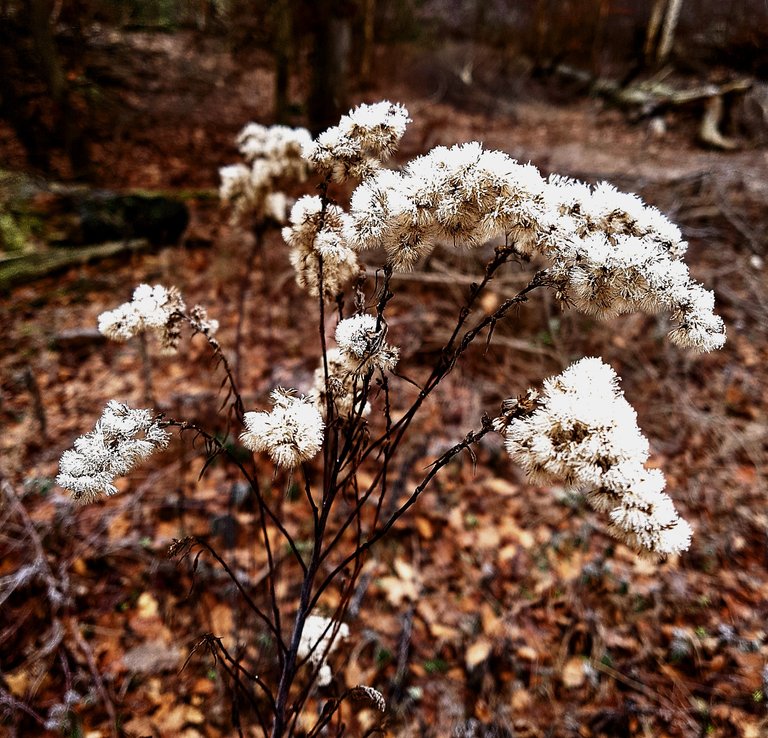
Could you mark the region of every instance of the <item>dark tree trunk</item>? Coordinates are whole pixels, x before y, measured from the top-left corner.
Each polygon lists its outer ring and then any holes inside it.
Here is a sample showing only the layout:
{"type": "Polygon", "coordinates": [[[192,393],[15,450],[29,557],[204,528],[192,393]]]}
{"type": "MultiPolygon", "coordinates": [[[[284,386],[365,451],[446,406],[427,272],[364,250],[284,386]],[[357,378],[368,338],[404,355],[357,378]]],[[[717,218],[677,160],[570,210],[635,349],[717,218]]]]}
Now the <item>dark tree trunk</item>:
{"type": "Polygon", "coordinates": [[[340,115],[348,109],[348,91],[349,61],[351,46],[351,13],[345,3],[333,2],[333,0],[319,0],[314,4],[316,21],[313,31],[313,49],[311,58],[312,74],[311,88],[308,103],[308,111],[311,131],[316,134],[337,122],[340,115]]]}
{"type": "Polygon", "coordinates": [[[288,122],[290,102],[289,98],[290,68],[293,55],[293,5],[292,0],[276,0],[273,7],[273,26],[275,69],[275,121],[282,124],[288,122]]]}
{"type": "Polygon", "coordinates": [[[53,31],[51,20],[53,5],[52,0],[26,0],[25,4],[30,32],[34,43],[40,75],[48,90],[55,111],[55,125],[70,163],[72,176],[76,179],[86,177],[90,172],[90,158],[85,134],[79,122],[78,112],[72,103],[70,91],[53,31]]]}
{"type": "Polygon", "coordinates": [[[362,46],[360,56],[360,81],[362,86],[369,86],[372,81],[372,76],[374,53],[375,49],[374,45],[375,37],[375,21],[376,7],[375,0],[362,0],[362,46]]]}

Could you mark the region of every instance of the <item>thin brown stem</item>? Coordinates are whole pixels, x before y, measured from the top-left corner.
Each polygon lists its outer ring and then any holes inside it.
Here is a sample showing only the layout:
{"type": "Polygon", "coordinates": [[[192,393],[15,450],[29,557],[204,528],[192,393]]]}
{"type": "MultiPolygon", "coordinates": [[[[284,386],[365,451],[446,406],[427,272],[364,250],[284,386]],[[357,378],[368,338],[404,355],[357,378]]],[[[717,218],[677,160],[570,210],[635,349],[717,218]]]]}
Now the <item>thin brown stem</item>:
{"type": "Polygon", "coordinates": [[[234,584],[241,596],[248,606],[261,621],[265,624],[276,639],[278,651],[284,653],[286,649],[285,644],[279,631],[276,626],[267,616],[246,591],[240,581],[224,559],[209,543],[198,537],[191,537],[191,541],[196,545],[205,550],[212,556],[234,584]]]}
{"type": "Polygon", "coordinates": [[[161,423],[161,427],[177,427],[182,432],[191,431],[202,437],[214,451],[213,457],[207,460],[203,472],[212,459],[217,455],[223,455],[237,467],[250,486],[257,500],[261,511],[268,517],[285,539],[295,558],[305,572],[306,567],[295,541],[278,517],[266,502],[261,491],[256,477],[248,471],[240,460],[224,443],[195,423],[187,421],[182,421],[166,418],[161,423]]]}
{"type": "Polygon", "coordinates": [[[314,607],[323,591],[327,588],[336,576],[350,563],[358,558],[389,532],[396,523],[416,502],[421,494],[442,468],[448,464],[455,456],[478,442],[493,429],[489,418],[484,418],[482,428],[478,431],[470,431],[462,441],[456,444],[448,450],[432,464],[429,471],[422,481],[413,491],[406,502],[400,506],[382,527],[372,532],[364,543],[356,548],[354,552],[345,557],[326,577],[318,588],[313,598],[310,606],[314,607]]]}

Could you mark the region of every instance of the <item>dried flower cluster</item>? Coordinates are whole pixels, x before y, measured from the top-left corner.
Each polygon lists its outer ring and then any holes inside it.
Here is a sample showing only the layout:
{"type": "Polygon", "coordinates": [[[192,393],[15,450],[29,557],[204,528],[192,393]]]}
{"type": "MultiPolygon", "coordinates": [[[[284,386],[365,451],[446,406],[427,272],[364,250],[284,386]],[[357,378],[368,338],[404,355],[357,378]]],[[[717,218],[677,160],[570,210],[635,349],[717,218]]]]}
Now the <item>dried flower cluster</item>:
{"type": "Polygon", "coordinates": [[[327,658],[338,645],[341,640],[346,640],[349,636],[349,626],[344,623],[335,623],[328,618],[318,615],[310,615],[305,621],[298,650],[298,658],[302,660],[307,659],[315,668],[319,667],[317,679],[319,686],[328,686],[332,680],[332,673],[327,658]]]}
{"type": "Polygon", "coordinates": [[[270,393],[274,409],[270,412],[248,412],[243,416],[246,430],[241,436],[242,443],[251,450],[257,452],[267,452],[277,466],[292,468],[314,457],[320,449],[323,441],[324,425],[322,416],[310,398],[295,395],[285,390],[279,388],[270,393]]]}
{"type": "Polygon", "coordinates": [[[367,401],[362,405],[363,400],[359,397],[363,390],[365,377],[375,370],[392,371],[398,362],[399,350],[386,343],[386,324],[377,325],[377,317],[367,314],[361,314],[339,321],[335,335],[338,346],[327,349],[325,362],[321,361],[315,372],[313,389],[310,393],[323,417],[327,414],[329,394],[334,408],[334,415],[345,421],[357,415],[364,417],[370,413],[371,407],[367,401]]]}
{"type": "Polygon", "coordinates": [[[334,205],[327,205],[324,209],[320,196],[304,196],[295,202],[290,215],[290,226],[285,227],[282,232],[283,238],[291,248],[290,261],[295,270],[297,283],[315,297],[319,295],[321,282],[324,300],[333,300],[349,281],[358,274],[359,268],[356,253],[348,247],[343,236],[343,225],[346,216],[340,208],[334,205]]]}
{"type": "Polygon", "coordinates": [[[440,241],[447,241],[463,247],[475,246],[498,236],[506,235],[526,245],[537,242],[540,232],[554,228],[556,217],[545,201],[546,184],[534,166],[520,164],[502,152],[484,150],[480,143],[472,142],[451,147],[438,147],[407,164],[402,172],[382,171],[360,185],[352,195],[350,219],[346,232],[350,244],[358,250],[384,246],[390,264],[397,270],[409,270],[440,241]]]}
{"type": "Polygon", "coordinates": [[[708,351],[720,348],[726,339],[723,320],[714,314],[714,294],[692,280],[686,265],[681,259],[688,247],[678,228],[656,209],[645,205],[634,195],[619,192],[606,182],[591,188],[582,183],[552,176],[549,181],[551,195],[559,217],[558,228],[566,237],[554,239],[553,247],[544,252],[552,261],[551,272],[567,296],[580,311],[606,317],[636,310],[650,312],[669,311],[678,325],[670,332],[670,339],[678,345],[708,351]]]}
{"type": "Polygon", "coordinates": [[[438,148],[410,162],[401,172],[381,170],[362,182],[352,194],[350,216],[345,222],[344,238],[355,251],[383,247],[394,270],[410,270],[441,241],[446,241],[468,248],[501,237],[523,253],[541,255],[551,263],[551,275],[560,286],[561,295],[582,311],[606,317],[638,309],[650,312],[669,311],[678,325],[669,335],[676,344],[707,351],[720,347],[726,338],[722,320],[713,313],[714,295],[692,280],[681,258],[687,248],[678,229],[657,209],[644,205],[636,196],[620,193],[605,182],[595,187],[555,176],[545,180],[534,166],[521,164],[502,152],[486,150],[477,142],[438,148]]]}
{"type": "Polygon", "coordinates": [[[195,304],[189,313],[189,318],[190,324],[195,331],[204,335],[210,340],[217,331],[219,327],[219,321],[209,317],[207,310],[203,305],[195,304]]]}
{"type": "Polygon", "coordinates": [[[362,178],[371,174],[396,150],[409,122],[408,111],[401,105],[383,101],[372,105],[362,104],[341,117],[339,124],[324,131],[317,139],[306,147],[305,156],[319,172],[331,175],[335,181],[341,182],[350,177],[362,178]]]}
{"type": "Polygon", "coordinates": [[[691,533],[690,525],[679,517],[669,496],[663,492],[665,480],[661,471],[644,468],[649,454],[648,442],[637,426],[635,411],[624,398],[613,370],[598,358],[585,358],[573,364],[560,375],[545,380],[541,394],[531,391],[523,401],[506,403],[507,413],[496,421],[496,428],[505,435],[507,450],[533,480],[547,482],[556,480],[585,490],[588,501],[596,510],[609,512],[612,533],[636,550],[663,555],[688,549],[691,533]]]}
{"type": "Polygon", "coordinates": [[[313,142],[307,129],[282,126],[266,127],[256,123],[249,123],[240,133],[237,138],[238,147],[247,163],[227,166],[220,169],[221,184],[220,189],[220,198],[232,207],[233,217],[237,219],[247,214],[252,216],[258,221],[271,220],[280,224],[285,223],[289,202],[284,193],[277,190],[280,183],[293,180],[305,181],[308,171],[308,163],[301,153],[313,142]]]}
{"type": "Polygon", "coordinates": [[[386,343],[386,324],[379,322],[375,316],[368,314],[360,314],[340,321],[337,326],[335,336],[338,347],[348,366],[354,373],[364,375],[374,370],[391,371],[397,363],[399,355],[399,350],[390,346],[386,343]]]}
{"type": "Polygon", "coordinates": [[[152,286],[141,283],[134,291],[132,300],[100,315],[98,319],[98,330],[108,338],[115,341],[123,342],[143,332],[150,332],[157,336],[164,351],[173,354],[177,349],[180,336],[181,321],[186,307],[180,293],[175,287],[167,288],[161,285],[152,286]]]}
{"type": "Polygon", "coordinates": [[[366,685],[358,685],[349,690],[349,696],[352,701],[374,709],[381,713],[385,713],[387,708],[386,700],[381,692],[374,688],[366,685]]]}
{"type": "Polygon", "coordinates": [[[60,472],[55,480],[57,484],[71,491],[74,499],[90,503],[102,493],[109,495],[117,492],[114,482],[115,477],[126,475],[134,466],[148,457],[156,450],[167,445],[169,434],[160,425],[157,417],[148,409],[133,409],[112,399],[107,405],[92,431],[76,439],[73,448],[64,452],[60,461],[60,472]]]}

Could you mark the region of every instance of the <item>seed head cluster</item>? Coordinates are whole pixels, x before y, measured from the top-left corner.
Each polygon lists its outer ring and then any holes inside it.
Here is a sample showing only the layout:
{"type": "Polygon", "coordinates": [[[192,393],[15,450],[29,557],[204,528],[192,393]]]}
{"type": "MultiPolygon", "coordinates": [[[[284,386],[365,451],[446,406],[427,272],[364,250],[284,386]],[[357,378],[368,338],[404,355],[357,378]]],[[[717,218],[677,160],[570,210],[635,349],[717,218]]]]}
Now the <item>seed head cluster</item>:
{"type": "Polygon", "coordinates": [[[371,412],[371,406],[361,398],[367,376],[376,369],[385,372],[394,370],[399,357],[399,350],[386,342],[386,323],[379,325],[376,317],[369,314],[360,314],[342,320],[338,323],[335,335],[337,346],[327,349],[325,362],[321,361],[315,372],[313,389],[310,394],[323,417],[327,415],[329,398],[333,406],[334,415],[344,421],[356,416],[365,417],[371,412]]]}
{"type": "Polygon", "coordinates": [[[476,246],[498,236],[513,238],[520,243],[520,248],[529,250],[543,228],[554,229],[555,217],[545,199],[546,184],[535,167],[518,163],[502,152],[485,150],[477,141],[450,147],[438,147],[410,162],[401,172],[381,171],[358,186],[352,195],[350,217],[346,233],[351,245],[360,250],[383,246],[387,253],[389,262],[397,271],[411,269],[441,241],[464,247],[476,246]]]}
{"type": "Polygon", "coordinates": [[[346,243],[343,234],[343,225],[346,217],[341,208],[329,204],[324,209],[319,196],[304,196],[295,202],[290,215],[290,225],[285,227],[282,232],[283,237],[290,248],[290,261],[296,273],[297,284],[313,296],[318,297],[322,285],[323,298],[327,301],[332,301],[350,280],[360,272],[356,254],[346,243]]]}
{"type": "Polygon", "coordinates": [[[468,248],[496,239],[504,239],[521,253],[543,257],[550,265],[550,273],[563,298],[583,312],[609,318],[628,311],[669,312],[677,324],[670,334],[671,340],[680,345],[706,351],[721,347],[726,337],[723,321],[713,313],[714,296],[693,280],[682,258],[687,246],[678,229],[659,210],[645,205],[634,195],[622,193],[604,182],[595,187],[557,176],[545,180],[533,165],[519,163],[503,152],[485,150],[478,142],[437,148],[407,164],[402,171],[380,170],[365,179],[352,194],[349,218],[344,220],[344,236],[350,247],[358,251],[383,247],[394,270],[410,270],[441,241],[468,248]]]}
{"type": "Polygon", "coordinates": [[[363,389],[363,382],[361,376],[350,368],[349,362],[338,347],[327,348],[325,363],[321,360],[314,374],[314,383],[310,394],[320,413],[327,419],[327,415],[329,395],[333,406],[333,414],[344,421],[359,415],[364,418],[371,413],[371,406],[367,401],[361,406],[362,400],[359,396],[363,389]],[[326,384],[326,366],[328,375],[326,384]]]}
{"type": "Polygon", "coordinates": [[[667,311],[678,325],[669,334],[673,343],[703,351],[710,351],[721,347],[725,341],[725,329],[722,319],[714,314],[714,294],[692,280],[687,266],[681,259],[688,247],[678,228],[655,208],[647,206],[635,195],[619,192],[606,182],[591,188],[581,183],[558,177],[549,177],[550,192],[559,217],[558,229],[564,236],[555,238],[542,251],[551,261],[551,274],[569,300],[581,311],[604,318],[639,310],[651,313],[667,311]]]}
{"type": "Polygon", "coordinates": [[[276,465],[281,467],[292,468],[314,457],[322,446],[324,430],[323,418],[311,398],[295,395],[279,387],[271,393],[273,408],[272,412],[247,412],[244,416],[245,431],[241,436],[242,443],[253,452],[267,452],[276,465]]]}
{"type": "Polygon", "coordinates": [[[76,439],[73,448],[65,451],[60,460],[60,472],[55,480],[58,485],[71,491],[74,499],[84,502],[92,502],[101,494],[111,495],[117,492],[114,482],[116,477],[125,475],[136,465],[150,456],[154,451],[167,445],[169,434],[161,426],[158,418],[152,411],[145,409],[135,409],[111,399],[92,431],[76,439]]]}
{"type": "Polygon", "coordinates": [[[316,170],[324,174],[330,174],[335,181],[342,182],[349,177],[362,178],[373,173],[381,166],[381,162],[391,156],[396,149],[409,121],[408,111],[401,105],[383,101],[372,105],[362,104],[341,117],[339,124],[326,130],[305,148],[305,156],[316,170]]]}
{"type": "Polygon", "coordinates": [[[340,321],[337,326],[335,336],[338,347],[350,370],[357,374],[364,375],[374,370],[391,371],[397,363],[399,356],[399,350],[390,346],[386,343],[386,326],[383,322],[379,325],[376,317],[369,314],[360,314],[340,321]]]}
{"type": "Polygon", "coordinates": [[[305,621],[297,654],[300,660],[308,660],[315,668],[319,668],[317,679],[318,685],[322,687],[330,685],[332,679],[332,672],[327,660],[340,641],[346,640],[349,636],[349,626],[345,623],[335,623],[331,619],[318,615],[309,615],[305,621]]]}
{"type": "Polygon", "coordinates": [[[166,288],[160,284],[153,286],[141,283],[134,291],[132,300],[100,315],[98,319],[98,330],[109,339],[120,342],[124,342],[143,332],[150,332],[158,338],[164,351],[173,354],[177,349],[180,336],[181,323],[186,306],[179,291],[174,287],[166,288]]]}
{"type": "Polygon", "coordinates": [[[609,513],[612,533],[636,550],[663,555],[675,553],[688,548],[691,534],[690,525],[679,517],[669,496],[664,492],[665,480],[661,471],[645,469],[649,453],[648,442],[637,426],[636,413],[623,396],[613,369],[597,358],[585,358],[573,364],[560,375],[545,380],[541,394],[531,390],[523,402],[508,402],[506,415],[496,420],[496,428],[505,435],[507,451],[535,482],[559,481],[585,491],[587,499],[594,508],[609,513]]]}
{"type": "Polygon", "coordinates": [[[267,127],[256,123],[250,123],[240,133],[237,138],[238,147],[246,162],[220,168],[220,199],[231,206],[234,221],[250,214],[256,221],[270,220],[280,224],[285,222],[288,209],[288,200],[284,193],[277,189],[281,183],[289,181],[304,181],[308,173],[308,163],[301,153],[311,144],[312,138],[306,129],[281,126],[267,127]]]}

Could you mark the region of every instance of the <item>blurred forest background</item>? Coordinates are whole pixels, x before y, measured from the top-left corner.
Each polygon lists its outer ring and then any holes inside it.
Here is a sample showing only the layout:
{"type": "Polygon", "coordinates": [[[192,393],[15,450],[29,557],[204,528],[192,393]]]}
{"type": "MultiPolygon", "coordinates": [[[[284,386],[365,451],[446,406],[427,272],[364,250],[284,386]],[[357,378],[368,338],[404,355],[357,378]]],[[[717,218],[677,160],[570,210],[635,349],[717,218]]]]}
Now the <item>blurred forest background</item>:
{"type": "MultiPolygon", "coordinates": [[[[138,282],[174,284],[221,321],[220,341],[232,355],[240,314],[247,330],[235,356],[249,403],[260,408],[276,384],[307,389],[319,352],[314,329],[302,321],[317,308],[297,290],[277,229],[254,256],[252,235],[230,224],[218,205],[218,168],[238,160],[235,135],[249,121],[307,126],[316,134],[357,102],[389,99],[406,104],[413,119],[396,159],[406,160],[435,146],[476,139],[550,172],[613,183],[663,210],[684,229],[693,275],[714,291],[730,338],[723,352],[693,356],[665,344],[665,319],[632,314],[606,324],[560,310],[553,300],[538,298],[496,331],[489,352],[476,351],[452,374],[412,444],[399,481],[407,489],[437,450],[457,442],[482,414],[584,355],[601,355],[616,368],[678,507],[696,530],[689,554],[657,565],[637,558],[601,532],[602,521],[571,493],[530,486],[493,444],[452,466],[366,570],[351,628],[355,643],[338,664],[337,684],[370,683],[388,699],[385,735],[472,738],[765,737],[768,733],[768,266],[768,2],[754,0],[0,0],[0,736],[232,736],[228,682],[203,653],[187,658],[200,635],[210,630],[235,648],[247,626],[231,590],[215,569],[201,564],[195,586],[189,568],[166,560],[170,540],[193,532],[216,540],[258,587],[259,570],[247,532],[256,514],[229,471],[214,464],[199,483],[200,450],[176,442],[161,460],[127,479],[123,494],[87,508],[75,507],[53,483],[60,455],[113,397],[217,427],[220,377],[196,340],[179,360],[160,356],[144,343],[107,346],[95,328],[96,315],[128,299],[138,282]]],[[[398,281],[389,334],[414,372],[429,365],[445,338],[445,316],[453,316],[488,254],[440,254],[398,281]]],[[[528,282],[523,271],[498,279],[498,298],[528,282]]],[[[350,717],[353,735],[363,735],[374,719],[364,711],[350,717]]],[[[288,494],[284,512],[301,531],[300,505],[288,494]]]]}

